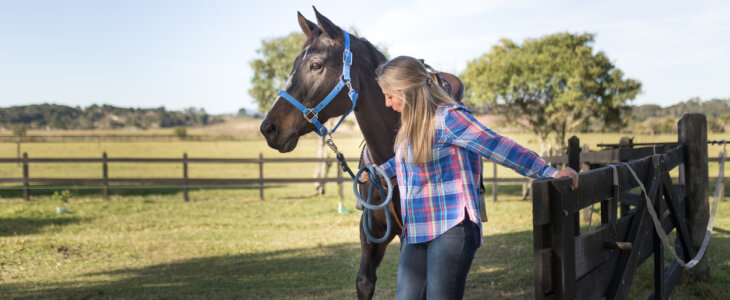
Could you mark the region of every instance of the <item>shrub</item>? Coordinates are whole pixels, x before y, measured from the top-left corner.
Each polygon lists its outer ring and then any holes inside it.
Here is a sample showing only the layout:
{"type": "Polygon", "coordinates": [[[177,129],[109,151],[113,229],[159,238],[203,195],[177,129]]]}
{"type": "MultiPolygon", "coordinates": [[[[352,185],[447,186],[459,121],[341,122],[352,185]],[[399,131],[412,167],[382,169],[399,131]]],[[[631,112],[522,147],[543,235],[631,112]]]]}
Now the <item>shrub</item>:
{"type": "Polygon", "coordinates": [[[180,126],[176,126],[173,130],[174,135],[181,139],[185,138],[187,135],[187,131],[185,127],[180,126]]]}

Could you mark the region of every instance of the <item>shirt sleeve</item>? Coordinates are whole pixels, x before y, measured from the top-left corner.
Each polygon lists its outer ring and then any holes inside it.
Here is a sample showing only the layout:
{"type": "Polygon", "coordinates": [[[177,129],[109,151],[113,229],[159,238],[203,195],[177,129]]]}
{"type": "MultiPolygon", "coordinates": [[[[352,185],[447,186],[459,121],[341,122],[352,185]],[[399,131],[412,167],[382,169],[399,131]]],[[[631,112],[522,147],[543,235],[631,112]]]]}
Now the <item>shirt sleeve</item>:
{"type": "Polygon", "coordinates": [[[444,127],[443,142],[465,148],[499,164],[514,170],[521,175],[536,178],[549,178],[554,177],[560,172],[550,165],[536,153],[522,146],[510,139],[497,134],[479,122],[467,109],[457,106],[452,106],[446,111],[444,119],[444,127]]]}
{"type": "Polygon", "coordinates": [[[381,165],[377,167],[385,171],[389,178],[392,178],[396,176],[395,169],[396,165],[395,164],[395,155],[388,160],[388,161],[381,165]]]}

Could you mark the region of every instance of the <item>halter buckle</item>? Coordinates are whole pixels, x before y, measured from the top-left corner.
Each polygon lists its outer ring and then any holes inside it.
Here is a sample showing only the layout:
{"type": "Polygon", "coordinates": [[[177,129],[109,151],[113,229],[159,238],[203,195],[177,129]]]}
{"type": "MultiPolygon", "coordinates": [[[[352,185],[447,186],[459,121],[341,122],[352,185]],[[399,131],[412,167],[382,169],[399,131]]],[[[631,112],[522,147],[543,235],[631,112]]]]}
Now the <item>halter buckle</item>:
{"type": "Polygon", "coordinates": [[[352,66],[353,57],[352,53],[349,49],[345,49],[343,53],[343,60],[344,64],[352,66]]]}
{"type": "Polygon", "coordinates": [[[308,109],[308,111],[304,113],[303,114],[304,118],[311,123],[313,123],[313,120],[316,118],[318,118],[318,114],[317,113],[312,110],[314,109],[308,109]],[[312,117],[309,116],[311,113],[312,117]]]}

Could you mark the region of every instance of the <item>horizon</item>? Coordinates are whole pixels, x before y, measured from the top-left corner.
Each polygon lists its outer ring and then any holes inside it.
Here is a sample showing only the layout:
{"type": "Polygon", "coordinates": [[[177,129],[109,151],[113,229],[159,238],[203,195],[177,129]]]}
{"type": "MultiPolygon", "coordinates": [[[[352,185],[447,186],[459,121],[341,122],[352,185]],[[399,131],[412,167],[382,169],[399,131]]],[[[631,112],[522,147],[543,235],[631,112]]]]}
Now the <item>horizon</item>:
{"type": "MultiPolygon", "coordinates": [[[[236,114],[240,108],[258,112],[248,93],[252,73],[249,62],[256,58],[262,40],[299,32],[296,11],[313,21],[312,3],[295,1],[250,3],[234,1],[151,1],[100,2],[85,0],[57,2],[51,1],[0,1],[0,38],[3,42],[0,55],[0,107],[48,103],[71,106],[111,105],[121,107],[155,108],[162,106],[169,110],[182,110],[189,107],[200,108],[211,114],[236,114]]],[[[587,4],[579,1],[559,1],[554,3],[494,1],[455,1],[445,8],[431,0],[400,3],[376,2],[358,9],[357,14],[333,1],[315,1],[316,9],[342,28],[357,28],[361,35],[375,44],[387,47],[391,56],[404,55],[423,57],[437,69],[458,74],[463,71],[468,61],[478,58],[504,37],[521,44],[526,38],[536,38],[557,32],[595,32],[594,52],[603,51],[626,76],[641,81],[643,92],[627,104],[636,106],[654,104],[665,107],[697,97],[703,100],[730,98],[727,70],[730,63],[723,55],[730,52],[730,40],[721,38],[730,35],[730,24],[724,20],[730,13],[730,3],[712,1],[688,4],[680,1],[635,3],[626,1],[587,4]]]]}
{"type": "MultiPolygon", "coordinates": [[[[79,108],[83,110],[87,109],[92,106],[97,106],[101,107],[107,105],[117,108],[143,110],[154,110],[162,108],[167,111],[183,111],[187,109],[203,109],[204,112],[210,115],[222,115],[237,116],[239,111],[244,108],[246,112],[245,115],[252,116],[261,115],[265,116],[265,112],[260,112],[255,109],[249,109],[245,107],[241,107],[235,112],[231,112],[213,113],[208,111],[201,107],[185,107],[177,109],[169,108],[165,106],[155,107],[129,106],[123,106],[108,104],[101,104],[93,103],[86,106],[77,105],[73,106],[64,104],[52,103],[32,103],[28,104],[7,106],[0,106],[0,109],[3,109],[15,107],[49,105],[61,105],[73,108],[79,108]]],[[[662,109],[666,109],[679,104],[691,101],[698,100],[702,103],[717,100],[730,102],[730,97],[728,98],[718,98],[706,99],[692,98],[665,106],[657,104],[649,103],[642,104],[628,103],[628,106],[632,107],[651,106],[658,106],[662,109]]],[[[493,115],[488,113],[478,115],[493,115]]]]}

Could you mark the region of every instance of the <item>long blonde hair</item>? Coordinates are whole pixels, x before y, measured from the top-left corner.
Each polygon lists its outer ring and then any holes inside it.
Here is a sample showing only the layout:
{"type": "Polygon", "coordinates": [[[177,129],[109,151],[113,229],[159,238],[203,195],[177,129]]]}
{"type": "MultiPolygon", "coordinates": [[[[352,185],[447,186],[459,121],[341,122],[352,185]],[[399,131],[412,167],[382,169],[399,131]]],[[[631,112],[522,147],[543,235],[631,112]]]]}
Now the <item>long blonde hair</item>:
{"type": "Polygon", "coordinates": [[[434,119],[436,111],[438,105],[444,105],[456,103],[433,79],[421,62],[413,57],[405,56],[399,56],[379,66],[376,71],[377,81],[382,89],[399,92],[404,96],[401,117],[401,127],[395,139],[394,151],[402,150],[401,159],[412,164],[421,164],[431,160],[434,137],[434,119]],[[408,145],[413,154],[409,157],[408,145]]]}

